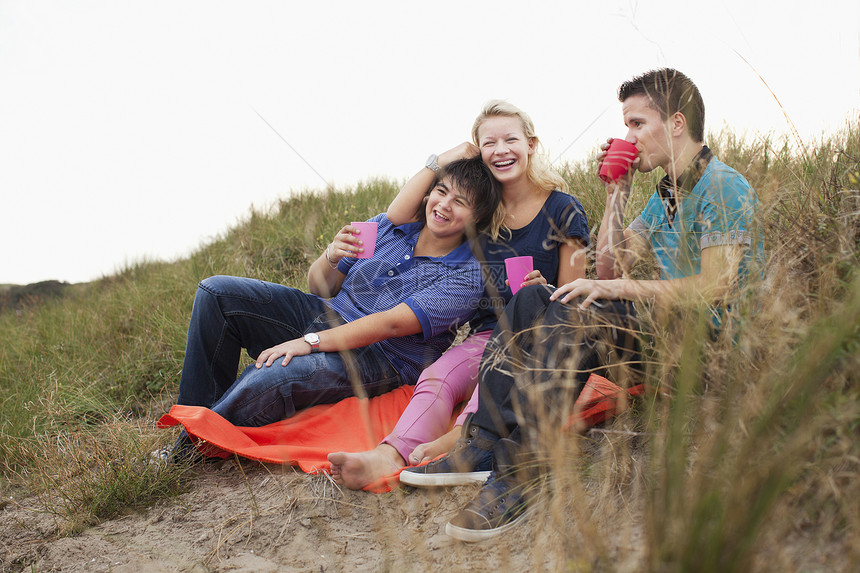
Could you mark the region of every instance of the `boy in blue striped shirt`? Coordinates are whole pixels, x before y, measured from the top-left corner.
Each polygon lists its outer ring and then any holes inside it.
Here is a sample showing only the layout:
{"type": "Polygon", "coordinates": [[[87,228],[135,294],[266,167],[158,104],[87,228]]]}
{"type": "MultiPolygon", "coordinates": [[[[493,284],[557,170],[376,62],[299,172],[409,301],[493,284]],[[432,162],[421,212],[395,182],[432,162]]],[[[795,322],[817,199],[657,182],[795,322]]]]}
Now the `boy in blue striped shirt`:
{"type": "MultiPolygon", "coordinates": [[[[314,404],[332,403],[354,395],[376,396],[405,384],[414,384],[420,371],[438,358],[453,340],[458,327],[472,315],[484,290],[481,268],[472,252],[471,239],[489,225],[500,200],[499,186],[479,157],[450,164],[427,194],[417,222],[395,227],[383,213],[371,219],[379,224],[376,250],[371,259],[356,258],[363,249],[359,229],[346,224],[308,271],[310,294],[286,286],[245,278],[218,276],[202,280],[195,297],[180,385],[178,404],[208,407],[236,426],[260,426],[282,420],[314,404]],[[257,360],[236,379],[236,371],[242,347],[257,360]]],[[[184,430],[171,451],[174,461],[199,457],[184,430]]]]}

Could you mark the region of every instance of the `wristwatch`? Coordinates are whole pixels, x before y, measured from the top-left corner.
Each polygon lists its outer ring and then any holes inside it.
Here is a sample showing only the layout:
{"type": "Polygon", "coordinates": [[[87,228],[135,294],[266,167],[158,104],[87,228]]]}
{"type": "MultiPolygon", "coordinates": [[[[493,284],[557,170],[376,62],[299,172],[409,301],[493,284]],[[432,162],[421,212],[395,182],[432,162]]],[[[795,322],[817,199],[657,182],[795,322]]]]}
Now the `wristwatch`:
{"type": "Polygon", "coordinates": [[[311,347],[311,353],[319,352],[320,340],[320,336],[316,333],[308,333],[303,336],[304,341],[308,343],[311,347]]]}
{"type": "Polygon", "coordinates": [[[435,154],[431,154],[428,158],[425,166],[430,169],[436,174],[438,175],[441,169],[437,161],[439,157],[435,154]]]}

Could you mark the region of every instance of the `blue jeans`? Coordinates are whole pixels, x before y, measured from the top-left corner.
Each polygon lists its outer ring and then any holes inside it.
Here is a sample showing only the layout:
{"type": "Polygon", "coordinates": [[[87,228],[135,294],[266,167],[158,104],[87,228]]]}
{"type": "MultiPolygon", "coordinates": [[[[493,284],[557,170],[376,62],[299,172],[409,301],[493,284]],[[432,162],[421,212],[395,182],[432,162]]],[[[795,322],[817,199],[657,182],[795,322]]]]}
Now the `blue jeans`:
{"type": "Polygon", "coordinates": [[[317,404],[332,403],[354,395],[377,396],[400,386],[403,382],[381,349],[374,345],[342,353],[317,353],[294,358],[284,367],[278,358],[272,366],[258,369],[252,364],[236,379],[237,368],[242,347],[254,358],[266,349],[309,332],[321,331],[343,323],[342,318],[316,297],[293,288],[252,279],[216,275],[200,282],[194,302],[180,384],[178,404],[209,407],[236,426],[260,426],[292,416],[299,410],[317,404]]]}
{"type": "Polygon", "coordinates": [[[638,383],[645,371],[640,351],[641,328],[632,302],[620,300],[599,300],[585,310],[578,309],[578,299],[567,304],[549,300],[552,290],[540,284],[522,288],[508,303],[493,332],[482,357],[479,379],[479,407],[472,419],[473,424],[498,436],[520,440],[523,429],[533,430],[537,425],[538,411],[557,417],[558,428],[567,420],[580,391],[592,372],[614,378],[620,384],[627,386],[638,383]],[[610,374],[609,369],[615,369],[617,376],[610,374]],[[521,423],[527,424],[529,428],[519,428],[521,423]]]}

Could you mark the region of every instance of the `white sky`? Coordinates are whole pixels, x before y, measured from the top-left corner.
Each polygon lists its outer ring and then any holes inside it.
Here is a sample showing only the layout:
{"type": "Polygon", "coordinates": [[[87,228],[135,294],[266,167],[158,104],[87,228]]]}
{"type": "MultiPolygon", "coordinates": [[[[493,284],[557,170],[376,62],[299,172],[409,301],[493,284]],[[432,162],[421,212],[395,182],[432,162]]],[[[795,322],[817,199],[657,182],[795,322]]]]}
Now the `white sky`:
{"type": "Polygon", "coordinates": [[[688,73],[704,94],[710,131],[727,124],[739,135],[784,134],[789,130],[783,112],[757,74],[764,78],[806,141],[839,129],[860,110],[860,2],[845,1],[661,0],[424,2],[149,0],[0,0],[0,283],[25,283],[53,279],[75,282],[97,279],[142,259],[170,260],[189,253],[245,217],[252,205],[260,209],[299,189],[349,185],[374,176],[406,178],[421,168],[426,157],[468,139],[472,121],[486,99],[504,98],[529,112],[550,157],[574,162],[584,160],[600,140],[625,134],[615,93],[619,83],[648,69],[670,65],[688,73]],[[262,121],[257,112],[276,128],[301,158],[262,121]]]}

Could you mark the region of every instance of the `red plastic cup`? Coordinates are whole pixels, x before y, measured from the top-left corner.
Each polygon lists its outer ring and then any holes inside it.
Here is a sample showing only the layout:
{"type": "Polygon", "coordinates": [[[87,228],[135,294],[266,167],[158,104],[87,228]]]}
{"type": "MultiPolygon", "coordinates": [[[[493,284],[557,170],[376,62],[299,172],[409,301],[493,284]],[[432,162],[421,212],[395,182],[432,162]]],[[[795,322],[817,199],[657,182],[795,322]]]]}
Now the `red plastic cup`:
{"type": "Polygon", "coordinates": [[[604,182],[613,183],[628,172],[638,153],[638,151],[635,145],[621,138],[614,138],[611,142],[609,148],[600,168],[599,176],[604,182]]]}
{"type": "Polygon", "coordinates": [[[530,256],[520,256],[505,259],[505,264],[508,281],[513,295],[519,290],[525,279],[526,275],[533,271],[533,258],[530,256]]]}
{"type": "Polygon", "coordinates": [[[352,222],[351,225],[361,231],[356,235],[362,242],[363,252],[356,253],[358,259],[367,259],[372,258],[375,251],[378,229],[378,222],[352,222]]]}

